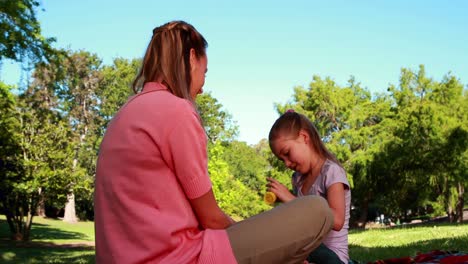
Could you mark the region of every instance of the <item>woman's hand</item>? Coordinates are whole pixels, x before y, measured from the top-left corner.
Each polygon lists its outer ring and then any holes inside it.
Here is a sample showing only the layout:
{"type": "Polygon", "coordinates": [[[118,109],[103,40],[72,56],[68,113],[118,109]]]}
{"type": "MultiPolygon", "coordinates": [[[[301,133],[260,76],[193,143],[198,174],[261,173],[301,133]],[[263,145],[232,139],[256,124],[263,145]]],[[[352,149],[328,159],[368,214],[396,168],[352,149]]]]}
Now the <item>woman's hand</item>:
{"type": "Polygon", "coordinates": [[[268,177],[267,180],[268,182],[266,186],[267,186],[267,191],[270,191],[274,193],[277,197],[277,198],[283,202],[287,202],[292,200],[296,197],[288,190],[286,186],[280,183],[280,182],[273,178],[268,177]]]}

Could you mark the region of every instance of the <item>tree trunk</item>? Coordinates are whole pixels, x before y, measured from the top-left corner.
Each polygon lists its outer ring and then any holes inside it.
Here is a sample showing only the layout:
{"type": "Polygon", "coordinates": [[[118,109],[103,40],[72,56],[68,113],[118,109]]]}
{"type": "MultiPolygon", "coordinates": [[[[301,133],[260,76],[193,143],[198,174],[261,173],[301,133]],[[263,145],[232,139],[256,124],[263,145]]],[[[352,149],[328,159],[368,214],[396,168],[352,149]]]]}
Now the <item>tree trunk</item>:
{"type": "Polygon", "coordinates": [[[451,205],[450,206],[449,202],[446,203],[449,203],[445,206],[447,206],[447,216],[450,223],[453,223],[454,222],[454,218],[453,209],[451,205]]]}
{"type": "Polygon", "coordinates": [[[71,223],[75,223],[78,222],[78,218],[76,217],[75,206],[75,198],[74,193],[71,193],[67,195],[67,202],[65,206],[65,209],[63,221],[71,223]]]}
{"type": "Polygon", "coordinates": [[[8,224],[10,228],[11,240],[16,241],[25,241],[25,237],[24,236],[26,227],[25,226],[23,222],[23,216],[15,216],[8,211],[8,209],[7,208],[6,216],[8,224]]]}
{"type": "MultiPolygon", "coordinates": [[[[75,223],[78,222],[76,214],[75,205],[75,198],[73,190],[71,190],[71,191],[67,196],[67,201],[65,205],[64,212],[64,216],[63,221],[71,223],[75,223]]],[[[77,166],[78,161],[76,157],[73,161],[73,171],[75,171],[77,166]]]]}
{"type": "Polygon", "coordinates": [[[21,241],[23,237],[20,226],[19,227],[18,223],[12,214],[7,209],[6,214],[7,221],[9,226],[11,237],[12,240],[15,241],[21,241]]]}
{"type": "Polygon", "coordinates": [[[27,219],[25,223],[24,222],[23,235],[22,240],[25,241],[29,241],[30,237],[30,233],[32,225],[33,215],[32,211],[30,210],[27,215],[27,219]]]}
{"type": "Polygon", "coordinates": [[[444,177],[444,189],[445,207],[446,211],[449,222],[452,223],[454,222],[454,209],[452,205],[451,192],[450,186],[449,186],[447,177],[444,177]]]}
{"type": "Polygon", "coordinates": [[[463,212],[464,204],[464,187],[462,183],[460,182],[458,182],[458,197],[456,209],[456,217],[455,221],[459,223],[463,223],[464,211],[463,212]]]}
{"type": "Polygon", "coordinates": [[[46,217],[45,210],[45,199],[42,193],[42,188],[39,188],[38,194],[39,192],[39,198],[38,205],[36,209],[36,215],[40,217],[46,217]]]}
{"type": "Polygon", "coordinates": [[[23,241],[23,233],[17,231],[17,233],[16,231],[13,235],[12,233],[12,240],[15,241],[23,241]]]}
{"type": "Polygon", "coordinates": [[[368,213],[369,199],[367,196],[362,202],[360,207],[361,213],[360,211],[360,215],[357,221],[357,227],[361,228],[365,228],[365,227],[367,220],[368,213]]]}

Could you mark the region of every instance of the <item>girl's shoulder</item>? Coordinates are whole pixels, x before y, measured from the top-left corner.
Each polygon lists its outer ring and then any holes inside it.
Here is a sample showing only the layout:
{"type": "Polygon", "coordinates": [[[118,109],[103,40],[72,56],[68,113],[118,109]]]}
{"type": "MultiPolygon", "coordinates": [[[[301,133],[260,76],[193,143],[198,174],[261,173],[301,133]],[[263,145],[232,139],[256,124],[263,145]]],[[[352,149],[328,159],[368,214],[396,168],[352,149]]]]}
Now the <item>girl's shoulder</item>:
{"type": "Polygon", "coordinates": [[[339,164],[331,160],[328,159],[327,158],[322,167],[321,173],[325,175],[332,173],[341,173],[345,175],[346,175],[346,173],[343,167],[339,164]]]}
{"type": "Polygon", "coordinates": [[[331,160],[327,159],[324,164],[322,168],[321,176],[323,176],[322,181],[325,186],[329,186],[334,183],[339,182],[345,183],[345,184],[349,186],[348,180],[347,179],[345,170],[343,169],[341,165],[331,160]]]}

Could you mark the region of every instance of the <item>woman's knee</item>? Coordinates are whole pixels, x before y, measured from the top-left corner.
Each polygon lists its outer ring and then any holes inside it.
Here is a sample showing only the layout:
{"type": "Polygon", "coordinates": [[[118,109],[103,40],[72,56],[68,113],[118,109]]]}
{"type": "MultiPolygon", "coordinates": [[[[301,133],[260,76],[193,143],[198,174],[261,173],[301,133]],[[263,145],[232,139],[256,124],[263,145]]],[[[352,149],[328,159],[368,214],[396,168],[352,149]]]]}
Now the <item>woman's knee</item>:
{"type": "Polygon", "coordinates": [[[331,210],[328,204],[327,200],[320,196],[312,195],[307,195],[309,196],[304,196],[296,199],[298,204],[297,205],[302,210],[302,215],[306,218],[311,218],[316,219],[321,216],[326,218],[326,221],[333,221],[333,215],[331,210]]]}

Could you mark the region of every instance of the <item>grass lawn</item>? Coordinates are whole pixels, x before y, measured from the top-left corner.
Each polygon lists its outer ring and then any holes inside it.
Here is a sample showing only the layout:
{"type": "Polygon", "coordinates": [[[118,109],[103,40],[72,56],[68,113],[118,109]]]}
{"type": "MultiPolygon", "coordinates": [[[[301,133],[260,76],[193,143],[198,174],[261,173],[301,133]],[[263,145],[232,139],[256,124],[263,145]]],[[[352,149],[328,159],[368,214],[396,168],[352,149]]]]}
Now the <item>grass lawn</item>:
{"type": "MultiPolygon", "coordinates": [[[[8,240],[9,234],[8,226],[4,217],[0,215],[0,263],[94,263],[94,249],[92,245],[94,240],[94,231],[93,222],[82,222],[74,224],[65,223],[59,220],[34,218],[30,243],[15,243],[8,240]]],[[[420,252],[427,252],[435,249],[446,250],[456,250],[468,252],[468,224],[458,225],[439,224],[428,226],[402,227],[383,229],[361,230],[351,230],[349,237],[351,258],[362,263],[383,259],[396,257],[413,256],[420,252]]]]}
{"type": "Polygon", "coordinates": [[[13,242],[9,240],[10,233],[6,220],[4,216],[0,216],[0,263],[83,263],[94,263],[94,246],[92,246],[94,239],[94,227],[93,222],[82,222],[74,224],[66,223],[60,220],[46,219],[38,217],[34,217],[31,233],[31,242],[27,243],[13,242]]]}
{"type": "Polygon", "coordinates": [[[428,252],[434,250],[454,250],[468,252],[468,223],[462,224],[447,224],[430,225],[406,226],[390,228],[366,230],[351,230],[349,236],[349,247],[351,259],[363,262],[399,257],[414,256],[418,253],[428,252]]]}

